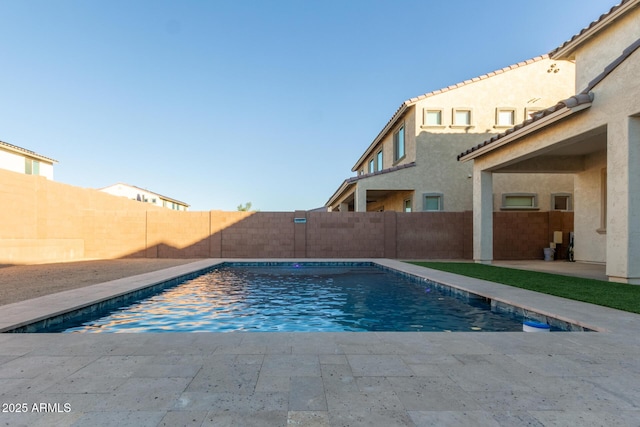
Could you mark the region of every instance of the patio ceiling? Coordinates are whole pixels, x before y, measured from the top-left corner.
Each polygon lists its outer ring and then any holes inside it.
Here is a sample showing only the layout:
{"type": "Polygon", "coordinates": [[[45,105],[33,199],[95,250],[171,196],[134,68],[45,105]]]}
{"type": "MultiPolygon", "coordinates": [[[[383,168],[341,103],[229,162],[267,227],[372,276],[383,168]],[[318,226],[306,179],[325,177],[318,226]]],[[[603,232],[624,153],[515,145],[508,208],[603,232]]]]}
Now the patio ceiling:
{"type": "Polygon", "coordinates": [[[585,159],[588,155],[607,150],[606,126],[602,126],[564,140],[540,150],[514,158],[492,169],[493,173],[574,173],[584,170],[585,159]]]}

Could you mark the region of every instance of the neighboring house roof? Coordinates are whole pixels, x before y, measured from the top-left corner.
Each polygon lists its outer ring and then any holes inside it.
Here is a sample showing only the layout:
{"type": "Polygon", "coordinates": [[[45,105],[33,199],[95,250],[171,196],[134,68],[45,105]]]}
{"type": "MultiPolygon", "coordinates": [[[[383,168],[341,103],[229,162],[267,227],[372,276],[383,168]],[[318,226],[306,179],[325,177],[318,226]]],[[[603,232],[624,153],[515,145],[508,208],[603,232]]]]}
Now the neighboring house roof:
{"type": "Polygon", "coordinates": [[[356,171],[358,167],[371,153],[382,139],[394,125],[404,114],[407,110],[421,100],[446,92],[483,80],[496,76],[517,68],[528,65],[541,60],[548,59],[549,55],[542,55],[523,61],[517,63],[464,81],[450,86],[432,91],[404,101],[396,111],[391,118],[352,168],[352,171],[356,171]]]}
{"type": "Polygon", "coordinates": [[[325,206],[329,206],[339,195],[343,193],[345,189],[360,180],[375,176],[381,175],[416,166],[416,162],[412,162],[400,165],[380,171],[360,175],[346,179],[328,200],[325,206]]]}
{"type": "Polygon", "coordinates": [[[25,154],[31,157],[50,163],[58,163],[58,161],[42,155],[36,153],[32,151],[15,145],[0,141],[0,147],[7,149],[10,151],[16,152],[20,154],[25,154]]]}
{"type": "Polygon", "coordinates": [[[542,111],[538,112],[531,118],[518,125],[475,146],[458,155],[456,159],[466,161],[477,155],[469,156],[473,153],[478,151],[491,144],[497,144],[490,149],[506,143],[514,139],[539,128],[566,116],[590,107],[594,97],[592,90],[633,53],[640,48],[640,39],[639,39],[624,50],[622,54],[609,64],[605,68],[601,73],[594,78],[582,92],[567,99],[561,101],[549,108],[542,111]]]}
{"type": "Polygon", "coordinates": [[[564,43],[560,46],[548,54],[552,58],[562,58],[570,56],[578,47],[594,35],[628,12],[632,8],[640,5],[640,0],[622,0],[619,4],[612,7],[607,13],[603,14],[596,20],[592,22],[569,40],[564,43]]]}
{"type": "Polygon", "coordinates": [[[132,185],[120,182],[115,184],[105,187],[99,189],[100,191],[114,187],[119,185],[128,187],[154,194],[155,195],[162,199],[183,205],[189,207],[190,205],[186,203],[170,197],[165,196],[147,189],[146,189],[132,185]]]}

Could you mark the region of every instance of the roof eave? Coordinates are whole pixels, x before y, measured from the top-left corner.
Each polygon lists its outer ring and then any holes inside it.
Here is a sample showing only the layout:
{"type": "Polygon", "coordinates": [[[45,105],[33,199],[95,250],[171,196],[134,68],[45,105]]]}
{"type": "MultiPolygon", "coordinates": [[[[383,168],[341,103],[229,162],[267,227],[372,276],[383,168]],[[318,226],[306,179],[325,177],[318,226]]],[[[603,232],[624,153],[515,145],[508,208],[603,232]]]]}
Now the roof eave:
{"type": "Polygon", "coordinates": [[[0,147],[8,151],[24,156],[32,158],[49,163],[54,164],[58,163],[58,161],[54,159],[41,155],[30,150],[25,149],[5,142],[0,140],[0,147]]]}
{"type": "Polygon", "coordinates": [[[330,207],[332,205],[346,192],[348,188],[349,188],[356,183],[352,181],[352,182],[348,179],[344,181],[325,204],[324,206],[326,207],[330,207]]]}
{"type": "Polygon", "coordinates": [[[526,126],[517,130],[510,134],[492,143],[471,152],[459,158],[459,162],[466,162],[474,159],[498,148],[539,130],[551,124],[559,121],[579,111],[589,108],[593,104],[590,102],[586,103],[583,103],[573,107],[565,107],[541,119],[534,122],[529,126],[526,126]]]}
{"type": "Polygon", "coordinates": [[[371,153],[377,145],[387,134],[390,130],[397,122],[406,112],[409,108],[416,104],[415,102],[405,101],[396,112],[392,118],[376,137],[373,141],[351,169],[355,173],[358,169],[358,168],[366,159],[371,153]]]}
{"type": "Polygon", "coordinates": [[[639,5],[640,4],[640,0],[632,0],[625,3],[621,3],[618,7],[613,9],[607,16],[603,17],[590,27],[586,28],[584,32],[580,33],[571,40],[549,53],[550,58],[555,59],[570,59],[575,51],[585,42],[612,22],[625,14],[631,9],[639,5]]]}

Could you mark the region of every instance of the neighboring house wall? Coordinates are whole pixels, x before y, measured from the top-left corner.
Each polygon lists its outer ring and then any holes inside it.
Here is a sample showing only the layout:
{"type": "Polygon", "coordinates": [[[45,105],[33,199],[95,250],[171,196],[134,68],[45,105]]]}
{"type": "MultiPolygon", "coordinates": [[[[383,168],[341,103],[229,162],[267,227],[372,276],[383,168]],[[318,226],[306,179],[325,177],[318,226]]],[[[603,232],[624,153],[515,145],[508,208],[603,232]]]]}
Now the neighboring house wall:
{"type": "Polygon", "coordinates": [[[101,189],[100,191],[117,196],[125,197],[129,199],[152,204],[158,206],[181,211],[187,210],[189,205],[171,198],[166,197],[148,190],[126,184],[120,183],[101,189]]]}
{"type": "Polygon", "coordinates": [[[20,173],[32,175],[40,175],[52,180],[53,178],[53,166],[54,160],[46,158],[28,150],[7,144],[0,141],[0,168],[20,173]]]}
{"type": "MultiPolygon", "coordinates": [[[[412,199],[412,212],[425,211],[425,196],[441,195],[441,210],[458,212],[472,209],[472,165],[456,162],[456,155],[465,149],[503,131],[528,118],[530,114],[555,104],[558,100],[573,94],[574,80],[574,66],[572,62],[552,60],[542,57],[406,101],[379,136],[364,153],[353,168],[359,178],[354,187],[335,194],[327,204],[332,210],[340,210],[340,203],[347,199],[353,211],[377,211],[383,206],[385,210],[405,210],[401,200],[412,199]],[[405,145],[405,157],[396,161],[394,135],[400,127],[404,127],[405,145]],[[415,167],[380,174],[379,151],[383,152],[382,171],[415,162],[415,167]],[[456,118],[468,111],[470,121],[468,125],[459,123],[456,118]],[[503,123],[498,120],[510,115],[512,120],[503,123]],[[439,123],[433,123],[434,113],[440,119],[439,123]],[[370,163],[376,173],[370,174],[370,163]],[[413,191],[409,197],[405,191],[413,191]],[[394,189],[402,194],[393,194],[394,189]]],[[[569,175],[529,176],[515,174],[497,178],[495,184],[495,211],[502,208],[502,195],[508,193],[532,193],[537,195],[537,210],[550,210],[551,193],[573,193],[573,177],[569,175]]]]}

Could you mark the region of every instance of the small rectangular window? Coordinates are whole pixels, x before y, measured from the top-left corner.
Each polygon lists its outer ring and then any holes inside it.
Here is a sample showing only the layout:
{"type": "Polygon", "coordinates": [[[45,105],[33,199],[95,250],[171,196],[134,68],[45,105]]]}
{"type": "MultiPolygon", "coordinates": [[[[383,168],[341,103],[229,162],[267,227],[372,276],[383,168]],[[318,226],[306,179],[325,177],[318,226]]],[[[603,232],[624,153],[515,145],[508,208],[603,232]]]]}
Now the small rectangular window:
{"type": "Polygon", "coordinates": [[[369,160],[368,171],[370,173],[374,173],[375,169],[374,168],[374,159],[369,160]]]}
{"type": "Polygon", "coordinates": [[[405,130],[403,124],[393,136],[394,148],[394,161],[397,161],[405,157],[405,130]]]}
{"type": "Polygon", "coordinates": [[[25,159],[25,174],[32,175],[39,175],[40,173],[40,162],[37,160],[26,158],[25,159]]]}
{"type": "Polygon", "coordinates": [[[538,209],[537,196],[536,194],[528,193],[514,193],[510,194],[502,194],[502,209],[512,209],[516,210],[520,209],[524,210],[529,209],[538,209]]]}
{"type": "Polygon", "coordinates": [[[442,110],[425,110],[424,113],[424,119],[423,121],[426,126],[441,126],[442,124],[442,110]]]}
{"type": "Polygon", "coordinates": [[[472,113],[470,109],[454,109],[453,118],[453,126],[470,126],[472,122],[472,113]]]}
{"type": "Polygon", "coordinates": [[[572,198],[571,194],[567,193],[559,193],[551,195],[551,206],[552,210],[568,211],[572,210],[572,198]]]}
{"type": "Polygon", "coordinates": [[[377,157],[377,171],[381,171],[383,168],[383,153],[381,149],[377,154],[376,159],[377,157]]]}
{"type": "Polygon", "coordinates": [[[515,122],[515,109],[499,108],[496,113],[496,125],[498,126],[509,127],[514,126],[515,122]]]}
{"type": "Polygon", "coordinates": [[[525,120],[531,119],[537,113],[541,112],[542,110],[541,108],[533,107],[526,107],[525,110],[525,120]]]}
{"type": "Polygon", "coordinates": [[[424,197],[423,210],[426,211],[443,211],[443,195],[439,193],[428,193],[423,196],[424,197]]]}

